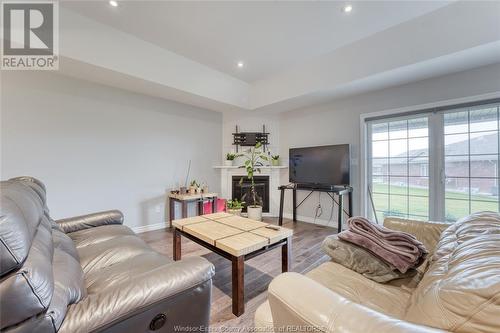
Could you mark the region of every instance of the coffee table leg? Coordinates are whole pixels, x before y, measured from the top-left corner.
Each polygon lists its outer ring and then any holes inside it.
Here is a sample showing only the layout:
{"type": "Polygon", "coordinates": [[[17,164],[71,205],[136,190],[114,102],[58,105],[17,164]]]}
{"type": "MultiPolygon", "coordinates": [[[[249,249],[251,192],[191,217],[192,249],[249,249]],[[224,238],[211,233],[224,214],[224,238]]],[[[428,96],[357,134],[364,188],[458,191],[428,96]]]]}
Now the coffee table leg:
{"type": "Polygon", "coordinates": [[[292,236],[288,237],[286,243],[281,247],[282,253],[282,272],[287,272],[291,270],[291,266],[292,258],[291,254],[292,254],[292,236]]]}
{"type": "Polygon", "coordinates": [[[245,305],[244,302],[244,256],[234,257],[233,255],[232,260],[232,311],[234,315],[239,316],[243,314],[245,305]]]}
{"type": "Polygon", "coordinates": [[[181,236],[177,228],[174,227],[173,236],[173,257],[174,261],[182,260],[181,259],[181,236]]]}

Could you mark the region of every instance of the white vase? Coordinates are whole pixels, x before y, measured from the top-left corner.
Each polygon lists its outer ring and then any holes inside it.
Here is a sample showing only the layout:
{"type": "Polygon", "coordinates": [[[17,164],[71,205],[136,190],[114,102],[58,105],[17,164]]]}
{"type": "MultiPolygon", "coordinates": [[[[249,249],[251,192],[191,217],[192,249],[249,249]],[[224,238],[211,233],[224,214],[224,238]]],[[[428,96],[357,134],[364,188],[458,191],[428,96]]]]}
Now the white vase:
{"type": "Polygon", "coordinates": [[[233,160],[225,160],[224,163],[225,166],[233,166],[233,160]]]}
{"type": "Polygon", "coordinates": [[[247,208],[247,212],[248,218],[254,220],[258,221],[262,221],[262,206],[248,206],[247,208]]]}

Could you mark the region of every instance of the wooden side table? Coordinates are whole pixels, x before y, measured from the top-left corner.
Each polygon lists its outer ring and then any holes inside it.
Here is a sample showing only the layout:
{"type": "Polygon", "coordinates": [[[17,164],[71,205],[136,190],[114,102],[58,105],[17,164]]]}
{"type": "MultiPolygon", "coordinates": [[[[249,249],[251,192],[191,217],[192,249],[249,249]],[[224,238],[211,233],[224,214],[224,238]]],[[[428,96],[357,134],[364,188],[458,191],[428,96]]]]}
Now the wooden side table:
{"type": "Polygon", "coordinates": [[[181,218],[187,218],[188,204],[195,201],[198,205],[198,210],[197,208],[198,215],[203,215],[203,205],[206,200],[211,201],[212,205],[212,213],[215,213],[217,208],[217,200],[218,194],[214,192],[209,193],[193,194],[176,194],[170,193],[168,194],[169,216],[169,225],[172,229],[172,222],[175,218],[175,203],[178,202],[181,204],[181,218]]]}

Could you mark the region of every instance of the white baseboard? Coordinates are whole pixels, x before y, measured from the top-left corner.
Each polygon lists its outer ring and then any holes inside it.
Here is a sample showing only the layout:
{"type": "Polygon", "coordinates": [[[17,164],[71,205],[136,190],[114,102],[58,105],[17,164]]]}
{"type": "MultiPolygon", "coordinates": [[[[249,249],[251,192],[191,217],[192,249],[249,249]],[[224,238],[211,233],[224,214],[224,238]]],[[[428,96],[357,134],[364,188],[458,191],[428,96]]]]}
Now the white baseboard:
{"type": "Polygon", "coordinates": [[[166,228],[168,227],[168,223],[166,222],[160,222],[162,223],[158,223],[149,225],[140,226],[130,228],[136,233],[142,233],[144,232],[157,230],[166,228]]]}
{"type": "MultiPolygon", "coordinates": [[[[316,219],[316,220],[312,217],[297,215],[297,220],[303,222],[309,223],[336,228],[337,228],[337,224],[336,220],[331,219],[333,220],[330,221],[322,219],[316,219]]],[[[284,213],[283,216],[288,219],[292,220],[293,218],[293,214],[288,213],[284,213]]]]}

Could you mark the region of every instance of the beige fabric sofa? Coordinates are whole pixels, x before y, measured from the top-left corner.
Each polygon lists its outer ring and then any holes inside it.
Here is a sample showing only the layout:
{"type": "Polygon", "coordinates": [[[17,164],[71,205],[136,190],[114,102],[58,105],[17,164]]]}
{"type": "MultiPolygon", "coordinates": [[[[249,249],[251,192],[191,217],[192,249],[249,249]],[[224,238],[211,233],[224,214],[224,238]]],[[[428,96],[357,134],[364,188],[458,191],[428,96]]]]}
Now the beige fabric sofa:
{"type": "Polygon", "coordinates": [[[365,278],[359,274],[333,262],[327,262],[306,274],[284,273],[274,279],[269,286],[268,300],[258,308],[255,317],[255,324],[260,331],[294,331],[301,330],[311,332],[313,327],[316,331],[337,333],[348,332],[389,332],[500,332],[500,213],[482,212],[467,217],[451,225],[440,223],[424,222],[387,218],[383,225],[393,229],[406,231],[414,235],[425,244],[431,254],[428,261],[421,266],[423,276],[419,282],[408,280],[390,284],[380,284],[365,278]]]}

